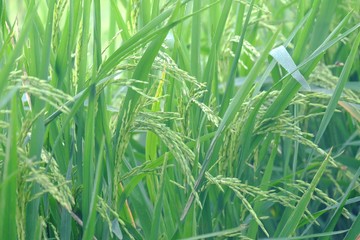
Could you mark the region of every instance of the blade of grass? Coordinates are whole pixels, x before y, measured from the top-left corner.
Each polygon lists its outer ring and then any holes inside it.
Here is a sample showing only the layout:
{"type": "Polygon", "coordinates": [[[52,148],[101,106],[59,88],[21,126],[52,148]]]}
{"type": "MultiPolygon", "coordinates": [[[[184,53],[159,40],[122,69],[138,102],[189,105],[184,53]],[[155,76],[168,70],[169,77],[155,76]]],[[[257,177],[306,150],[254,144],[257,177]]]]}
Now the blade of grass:
{"type": "MultiPolygon", "coordinates": [[[[233,91],[235,82],[234,81],[237,68],[240,57],[247,28],[249,24],[250,18],[254,4],[255,4],[256,0],[252,0],[250,4],[249,10],[248,10],[244,25],[243,26],[240,38],[236,48],[235,56],[233,60],[229,76],[228,77],[224,94],[224,98],[223,98],[220,110],[220,116],[223,116],[228,106],[233,95],[233,91]]],[[[245,4],[243,7],[245,8],[245,4]]]]}
{"type": "MultiPolygon", "coordinates": [[[[327,107],[315,137],[314,144],[318,144],[326,129],[335,111],[337,105],[346,83],[349,77],[355,57],[358,51],[358,49],[360,42],[360,32],[357,36],[350,53],[348,57],[344,66],[333,94],[327,107]]],[[[312,150],[308,157],[307,165],[311,162],[312,154],[313,156],[314,151],[312,150]]]]}
{"type": "MultiPolygon", "coordinates": [[[[240,88],[229,106],[226,111],[207,152],[199,174],[194,187],[196,191],[199,188],[203,180],[204,175],[210,162],[213,157],[213,153],[225,129],[233,119],[242,103],[243,103],[250,91],[254,83],[259,70],[262,66],[265,61],[265,59],[273,46],[277,37],[279,29],[273,36],[266,47],[261,56],[256,63],[247,77],[244,85],[240,88]]],[[[191,194],[182,213],[181,220],[184,220],[191,206],[194,199],[194,194],[191,194]]]]}
{"type": "Polygon", "coordinates": [[[310,86],[309,85],[306,81],[304,77],[297,68],[297,67],[291,56],[283,45],[280,46],[270,51],[270,55],[289,73],[291,73],[291,76],[300,83],[302,87],[306,90],[310,90],[310,86]]]}
{"type": "MultiPolygon", "coordinates": [[[[199,14],[195,14],[192,20],[192,25],[191,46],[191,61],[190,59],[191,67],[191,71],[192,75],[196,77],[198,79],[200,79],[201,66],[200,63],[200,50],[201,30],[201,15],[199,14]]],[[[200,10],[201,6],[201,1],[193,1],[193,12],[196,12],[200,10]]]]}
{"type": "Polygon", "coordinates": [[[83,3],[82,25],[80,49],[79,58],[79,59],[78,82],[78,88],[77,86],[78,91],[84,90],[85,86],[86,75],[88,64],[87,60],[88,58],[89,34],[90,24],[90,20],[91,0],[84,0],[83,3]]]}
{"type": "MultiPolygon", "coordinates": [[[[113,54],[111,58],[113,60],[108,59],[102,64],[97,77],[98,81],[97,86],[101,81],[105,82],[108,81],[110,76],[106,76],[107,72],[114,67],[125,58],[132,51],[128,50],[133,48],[131,46],[138,45],[133,41],[137,40],[132,37],[127,43],[123,45],[113,54]]],[[[140,44],[144,44],[151,40],[155,37],[161,35],[165,31],[167,31],[175,26],[181,22],[191,17],[196,14],[198,14],[203,11],[218,3],[218,0],[214,3],[206,6],[197,12],[186,16],[176,21],[171,23],[160,29],[151,34],[151,36],[144,39],[140,44]]],[[[46,120],[46,125],[53,121],[62,113],[60,110],[57,110],[51,114],[46,120]]],[[[81,91],[73,98],[76,99],[82,95],[83,91],[81,91]]],[[[151,28],[146,30],[149,31],[154,28],[155,23],[150,26],[145,28],[151,28]]],[[[66,106],[71,106],[73,103],[70,101],[66,102],[66,106]]],[[[139,35],[137,38],[141,38],[139,35]]]]}
{"type": "Polygon", "coordinates": [[[228,229],[221,231],[217,231],[217,232],[200,235],[188,238],[183,238],[183,240],[191,240],[206,239],[210,239],[216,237],[225,237],[235,235],[235,237],[237,233],[241,233],[244,229],[244,226],[241,226],[230,229],[228,229]]]}
{"type": "MultiPolygon", "coordinates": [[[[147,76],[151,69],[151,65],[155,58],[169,30],[186,19],[207,9],[212,5],[207,6],[203,8],[198,12],[189,15],[184,17],[179,20],[174,21],[174,17],[180,5],[180,3],[176,9],[175,9],[173,14],[170,20],[170,23],[164,27],[156,31],[157,37],[147,49],[142,58],[138,64],[136,68],[132,78],[134,79],[146,81],[147,76]]],[[[128,109],[121,108],[120,111],[114,138],[114,142],[118,142],[119,136],[120,126],[122,126],[122,117],[119,117],[124,115],[125,111],[129,109],[134,109],[139,100],[139,94],[133,90],[129,89],[126,95],[124,100],[123,105],[128,107],[128,109]]],[[[143,87],[138,85],[140,84],[135,84],[135,87],[143,87]]]]}
{"type": "Polygon", "coordinates": [[[165,156],[160,177],[160,181],[159,186],[157,190],[156,202],[154,210],[154,213],[151,226],[151,235],[150,239],[159,239],[159,232],[161,221],[161,214],[163,207],[163,202],[165,186],[165,178],[164,178],[167,165],[167,156],[165,156]]]}
{"type": "Polygon", "coordinates": [[[5,28],[5,12],[6,14],[5,10],[6,6],[3,0],[0,0],[0,25],[2,29],[1,28],[2,32],[3,32],[5,28]]]}
{"type": "Polygon", "coordinates": [[[95,175],[94,183],[91,195],[91,199],[89,207],[90,207],[89,212],[89,217],[85,225],[85,229],[83,237],[84,240],[89,240],[93,239],[95,231],[96,217],[96,211],[98,196],[100,190],[100,186],[102,174],[103,162],[103,151],[105,143],[105,138],[103,138],[103,139],[100,146],[100,152],[97,161],[95,175]]]}
{"type": "MultiPolygon", "coordinates": [[[[339,221],[340,215],[341,217],[342,212],[347,200],[350,196],[351,191],[353,190],[354,186],[359,178],[360,174],[360,167],[354,175],[353,178],[343,196],[341,200],[338,205],[333,214],[329,219],[329,222],[326,224],[324,232],[326,232],[333,231],[336,225],[339,221]]],[[[320,239],[322,240],[329,239],[329,237],[324,237],[320,239]]],[[[359,232],[360,234],[360,229],[359,232]]]]}
{"type": "Polygon", "coordinates": [[[152,40],[148,35],[152,31],[163,22],[171,15],[172,9],[169,9],[164,12],[151,21],[133,36],[129,39],[124,42],[102,65],[97,78],[102,78],[115,66],[120,62],[127,56],[136,49],[135,46],[138,45],[141,40],[145,41],[145,43],[152,40]]]}
{"type": "MultiPolygon", "coordinates": [[[[256,85],[253,95],[254,96],[258,94],[266,79],[275,66],[276,62],[275,59],[273,59],[268,66],[266,70],[262,76],[260,80],[256,85]]],[[[283,46],[286,47],[288,46],[298,32],[303,26],[309,17],[312,10],[310,10],[303,18],[296,27],[294,27],[293,31],[292,31],[287,39],[284,43],[283,46]]]]}
{"type": "Polygon", "coordinates": [[[318,233],[312,234],[304,236],[294,237],[290,237],[268,238],[265,239],[269,240],[292,240],[309,239],[316,239],[320,237],[327,236],[334,236],[338,235],[343,234],[349,230],[341,230],[339,231],[330,232],[318,233]]]}
{"type": "MultiPolygon", "coordinates": [[[[119,112],[114,137],[114,145],[117,152],[115,158],[115,172],[120,173],[120,165],[128,143],[121,138],[128,138],[129,125],[130,127],[133,122],[134,118],[137,113],[135,110],[138,106],[138,102],[140,101],[140,94],[129,88],[123,102],[122,107],[119,112]]],[[[172,25],[164,29],[158,36],[149,46],[146,50],[136,67],[132,77],[134,79],[146,81],[151,70],[152,65],[172,25]]],[[[119,176],[115,174],[114,201],[116,208],[118,208],[119,200],[118,194],[118,190],[119,176]]],[[[142,224],[144,231],[146,235],[151,235],[151,226],[147,225],[151,220],[144,217],[142,220],[142,224]]],[[[170,21],[173,21],[176,16],[180,6],[179,1],[177,6],[174,10],[171,17],[170,21]]]]}
{"type": "Polygon", "coordinates": [[[319,8],[319,12],[315,22],[312,24],[314,24],[313,31],[309,45],[309,51],[314,51],[325,39],[325,37],[328,33],[332,18],[336,12],[336,6],[338,5],[338,1],[336,0],[332,0],[329,2],[321,1],[319,8]]]}
{"type": "Polygon", "coordinates": [[[0,101],[0,109],[1,109],[9,103],[14,95],[17,93],[20,87],[18,86],[14,86],[16,87],[11,87],[13,88],[9,90],[5,95],[5,96],[3,95],[0,101]]]}
{"type": "Polygon", "coordinates": [[[358,239],[360,234],[359,228],[360,230],[360,215],[359,213],[352,225],[348,232],[344,238],[344,240],[347,240],[358,239]]]}
{"type": "MultiPolygon", "coordinates": [[[[311,30],[314,25],[313,24],[318,13],[318,9],[321,2],[321,0],[314,0],[312,3],[311,7],[312,11],[307,21],[297,39],[294,51],[293,56],[294,61],[297,62],[301,60],[302,59],[305,52],[304,50],[306,46],[306,44],[310,36],[311,30]]],[[[333,17],[331,16],[330,16],[328,17],[333,17]]]]}
{"type": "MultiPolygon", "coordinates": [[[[268,108],[267,112],[264,116],[264,118],[271,118],[276,116],[280,114],[288,105],[288,104],[299,89],[301,85],[297,83],[288,82],[281,93],[271,106],[268,108]]],[[[316,58],[324,52],[336,43],[360,27],[359,23],[342,34],[333,39],[330,39],[330,35],[324,42],[321,46],[302,62],[298,64],[296,69],[293,70],[298,70],[308,63],[312,60],[316,59],[313,64],[317,63],[320,59],[316,58]]],[[[285,79],[290,76],[292,72],[286,74],[280,81],[285,79]]],[[[311,74],[308,72],[303,75],[306,77],[311,74]]]]}
{"type": "MultiPolygon", "coordinates": [[[[212,45],[210,51],[209,56],[212,56],[217,55],[218,47],[216,47],[220,45],[226,22],[232,5],[232,1],[230,0],[226,0],[222,9],[222,12],[219,21],[217,25],[215,34],[212,41],[212,45]]],[[[202,81],[207,83],[207,86],[208,90],[211,89],[211,82],[212,78],[207,74],[212,74],[210,73],[214,71],[209,67],[211,66],[215,66],[216,59],[213,57],[209,57],[205,68],[205,74],[202,80],[202,81]]],[[[209,93],[209,91],[207,95],[211,94],[209,93]]]]}
{"type": "Polygon", "coordinates": [[[18,118],[18,99],[17,101],[18,95],[13,95],[11,103],[11,119],[10,123],[8,136],[6,150],[6,154],[1,173],[2,173],[0,185],[0,239],[17,239],[16,211],[17,207],[17,183],[18,175],[17,177],[18,167],[17,140],[18,118]]]}
{"type": "MultiPolygon", "coordinates": [[[[159,145],[159,140],[158,136],[154,133],[150,131],[147,131],[146,140],[145,151],[146,157],[145,155],[146,161],[152,161],[156,159],[157,159],[157,152],[159,145]]],[[[157,182],[157,178],[152,176],[148,176],[147,179],[147,183],[149,195],[153,203],[155,203],[156,197],[156,192],[155,190],[158,184],[157,182]]],[[[158,98],[162,96],[162,90],[165,77],[165,70],[164,70],[156,92],[154,97],[158,98]]],[[[160,107],[160,102],[158,101],[153,103],[151,110],[153,112],[157,112],[161,110],[160,107]]]]}
{"type": "MultiPolygon", "coordinates": [[[[44,114],[40,112],[42,112],[45,106],[45,102],[40,99],[34,99],[33,110],[32,115],[36,116],[41,113],[36,119],[32,127],[31,135],[29,156],[35,163],[40,161],[42,149],[45,138],[44,114]]],[[[51,42],[53,17],[53,13],[55,5],[55,2],[50,2],[48,6],[48,14],[47,21],[44,38],[44,44],[42,47],[42,52],[36,52],[36,54],[42,56],[41,66],[36,66],[40,71],[38,74],[41,79],[48,79],[48,74],[50,53],[48,50],[51,46],[51,42]]],[[[34,220],[36,222],[40,221],[38,212],[39,208],[40,199],[38,197],[27,204],[26,209],[27,213],[26,218],[26,236],[30,238],[34,238],[36,233],[33,224],[34,220]]],[[[34,195],[38,193],[40,189],[39,184],[34,184],[31,189],[31,194],[34,195]]],[[[35,44],[36,44],[36,40],[35,43],[31,41],[29,42],[35,44]]]]}
{"type": "Polygon", "coordinates": [[[299,223],[310,201],[314,191],[316,187],[319,182],[321,177],[325,171],[331,154],[331,149],[330,151],[323,162],[322,163],[319,169],[316,173],[311,183],[309,188],[304,194],[301,198],[295,209],[292,212],[286,223],[282,229],[279,235],[279,237],[290,237],[296,230],[297,226],[299,223]]]}
{"type": "MultiPolygon", "coordinates": [[[[266,191],[269,187],[269,185],[274,168],[274,164],[276,156],[280,138],[279,136],[276,136],[274,140],[274,145],[268,162],[265,169],[266,169],[261,180],[260,189],[264,191],[266,191]]],[[[255,220],[252,220],[249,227],[248,231],[247,236],[252,239],[255,239],[258,232],[258,226],[255,220]]],[[[261,209],[263,205],[262,201],[259,200],[255,202],[254,211],[259,214],[259,210],[261,209]]]]}
{"type": "Polygon", "coordinates": [[[169,21],[169,23],[163,27],[153,32],[151,32],[164,22],[165,20],[169,18],[174,9],[169,9],[160,14],[160,15],[151,21],[127,41],[122,44],[103,64],[99,71],[98,79],[104,78],[107,73],[128,56],[136,50],[143,46],[147,43],[155,39],[165,31],[165,32],[187,19],[209,8],[214,5],[215,5],[220,1],[216,1],[216,2],[206,6],[201,9],[197,12],[187,15],[175,21],[169,21]]]}
{"type": "Polygon", "coordinates": [[[18,39],[17,40],[15,47],[8,58],[7,62],[2,68],[0,71],[0,95],[2,95],[3,90],[4,90],[8,83],[8,79],[9,75],[12,70],[17,58],[20,56],[23,46],[31,29],[31,27],[33,20],[35,16],[36,8],[37,7],[33,6],[29,10],[22,28],[23,29],[20,34],[18,39]]]}
{"type": "Polygon", "coordinates": [[[151,6],[150,1],[144,0],[140,0],[140,16],[139,23],[140,27],[142,27],[146,25],[150,20],[151,12],[152,7],[151,6]]]}
{"type": "Polygon", "coordinates": [[[240,177],[242,172],[244,169],[246,159],[248,158],[253,149],[251,146],[252,140],[254,134],[253,132],[255,125],[257,116],[261,106],[263,105],[265,101],[267,96],[271,93],[271,91],[267,91],[256,104],[253,109],[244,123],[244,126],[242,131],[241,132],[239,140],[241,147],[242,145],[242,150],[240,154],[239,160],[237,164],[235,167],[236,176],[240,177]]]}
{"type": "Polygon", "coordinates": [[[118,26],[118,27],[121,31],[121,36],[124,41],[128,40],[131,37],[125,22],[123,19],[121,14],[118,8],[117,3],[115,0],[111,0],[111,10],[114,16],[115,16],[115,20],[118,26]]]}
{"type": "Polygon", "coordinates": [[[152,4],[151,20],[152,19],[153,19],[157,16],[159,15],[160,9],[160,0],[154,0],[152,4]]]}
{"type": "Polygon", "coordinates": [[[340,76],[334,92],[331,98],[324,115],[320,124],[319,129],[316,135],[314,142],[317,144],[320,140],[324,133],[326,128],[329,123],[332,116],[335,110],[346,83],[348,80],[355,58],[356,57],[358,53],[358,49],[360,42],[360,32],[357,36],[350,53],[347,59],[343,69],[340,76]]]}
{"type": "Polygon", "coordinates": [[[89,222],[90,204],[92,194],[92,190],[94,185],[94,168],[93,164],[94,156],[94,145],[95,147],[94,138],[95,125],[96,107],[96,92],[95,85],[91,85],[90,89],[89,100],[89,105],[86,120],[85,132],[84,149],[84,157],[82,161],[83,163],[83,181],[82,208],[83,222],[85,223],[89,222]]]}

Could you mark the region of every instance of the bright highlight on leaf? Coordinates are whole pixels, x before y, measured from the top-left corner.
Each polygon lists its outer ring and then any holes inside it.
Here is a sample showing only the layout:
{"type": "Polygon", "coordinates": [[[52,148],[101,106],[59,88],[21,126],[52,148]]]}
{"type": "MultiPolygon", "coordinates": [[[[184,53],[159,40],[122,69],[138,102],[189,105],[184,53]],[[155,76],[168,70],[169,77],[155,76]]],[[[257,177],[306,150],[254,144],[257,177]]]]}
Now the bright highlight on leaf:
{"type": "Polygon", "coordinates": [[[304,77],[297,68],[297,67],[294,61],[284,46],[280,46],[270,51],[270,55],[289,73],[290,73],[293,78],[300,83],[303,88],[308,91],[310,90],[310,86],[309,85],[306,81],[304,77]]]}

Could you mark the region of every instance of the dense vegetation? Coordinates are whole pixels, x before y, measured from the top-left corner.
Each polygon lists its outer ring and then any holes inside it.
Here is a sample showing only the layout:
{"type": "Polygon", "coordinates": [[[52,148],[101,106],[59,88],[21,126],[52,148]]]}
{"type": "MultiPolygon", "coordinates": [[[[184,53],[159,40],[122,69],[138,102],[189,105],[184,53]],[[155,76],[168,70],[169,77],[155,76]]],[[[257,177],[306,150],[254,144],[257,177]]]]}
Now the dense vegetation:
{"type": "Polygon", "coordinates": [[[360,2],[356,0],[205,0],[78,0],[30,0],[20,1],[0,0],[0,239],[180,239],[230,238],[255,239],[355,239],[360,232],[360,134],[360,64],[359,53],[360,2]]]}

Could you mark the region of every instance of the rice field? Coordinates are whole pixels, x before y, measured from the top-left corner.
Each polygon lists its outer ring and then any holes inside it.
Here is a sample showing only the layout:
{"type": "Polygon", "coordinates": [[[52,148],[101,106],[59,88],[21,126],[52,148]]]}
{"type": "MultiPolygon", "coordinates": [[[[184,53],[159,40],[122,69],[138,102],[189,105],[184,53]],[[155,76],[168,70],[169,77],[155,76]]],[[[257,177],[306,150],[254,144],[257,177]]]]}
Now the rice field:
{"type": "Polygon", "coordinates": [[[0,239],[188,239],[342,239],[351,240],[360,238],[360,2],[355,0],[64,0],[0,0],[0,239]]]}

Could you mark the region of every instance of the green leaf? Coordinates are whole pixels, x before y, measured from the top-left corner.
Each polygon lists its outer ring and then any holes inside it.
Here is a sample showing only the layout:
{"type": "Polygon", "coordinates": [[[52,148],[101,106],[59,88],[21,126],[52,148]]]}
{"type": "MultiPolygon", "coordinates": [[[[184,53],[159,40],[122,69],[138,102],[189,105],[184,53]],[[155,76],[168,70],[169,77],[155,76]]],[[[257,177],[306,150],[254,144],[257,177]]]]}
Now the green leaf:
{"type": "Polygon", "coordinates": [[[349,230],[344,239],[345,240],[351,240],[359,238],[360,232],[360,214],[358,214],[355,220],[349,230]]]}
{"type": "MultiPolygon", "coordinates": [[[[226,127],[228,126],[235,116],[240,106],[242,105],[250,91],[255,81],[257,74],[259,70],[262,66],[267,56],[274,44],[278,34],[280,30],[278,30],[273,36],[266,47],[263,53],[256,63],[247,77],[245,82],[243,86],[239,89],[226,111],[207,152],[199,174],[194,187],[196,191],[199,188],[203,180],[204,175],[213,156],[214,150],[226,127]]],[[[181,218],[183,221],[186,216],[191,206],[194,199],[194,194],[192,193],[189,198],[183,211],[181,218]]]]}
{"type": "Polygon", "coordinates": [[[84,157],[82,161],[83,163],[83,185],[82,204],[82,208],[83,222],[86,223],[89,221],[90,213],[90,206],[92,193],[94,186],[94,160],[95,152],[94,154],[95,141],[94,136],[95,127],[96,105],[96,91],[94,83],[90,88],[89,105],[87,114],[85,130],[84,151],[84,157]]]}
{"type": "MultiPolygon", "coordinates": [[[[34,17],[35,17],[36,9],[32,4],[31,6],[33,7],[28,9],[28,14],[23,25],[22,30],[17,40],[16,45],[12,52],[10,54],[7,61],[4,65],[0,70],[0,96],[8,84],[8,78],[12,69],[15,64],[17,58],[20,56],[23,46],[24,45],[32,25],[34,17]]],[[[0,11],[2,12],[5,10],[1,9],[0,11]]]]}
{"type": "Polygon", "coordinates": [[[314,142],[317,143],[319,142],[325,131],[335,110],[344,88],[346,83],[348,80],[354,61],[354,60],[358,53],[358,49],[360,42],[360,32],[357,36],[350,53],[347,59],[343,69],[340,76],[334,92],[331,98],[324,115],[320,124],[319,129],[316,135],[314,142]]]}
{"type": "Polygon", "coordinates": [[[96,211],[98,196],[100,192],[100,185],[102,176],[103,160],[103,151],[105,143],[105,138],[103,138],[103,139],[100,146],[100,152],[97,161],[96,166],[94,183],[93,188],[91,194],[91,196],[89,208],[89,217],[85,225],[83,237],[84,240],[89,240],[93,239],[94,234],[96,225],[96,211]]]}
{"type": "MultiPolygon", "coordinates": [[[[325,231],[323,232],[328,232],[333,230],[335,227],[337,223],[338,223],[346,202],[350,196],[351,191],[353,190],[354,186],[359,178],[360,176],[360,167],[354,175],[352,180],[346,190],[341,200],[335,210],[333,214],[329,219],[330,219],[325,228],[325,231]]],[[[321,238],[321,240],[329,239],[329,237],[323,237],[325,238],[321,238]]],[[[355,220],[354,225],[356,221],[357,220],[355,220]]],[[[360,234],[360,229],[359,232],[360,234]]]]}
{"type": "Polygon", "coordinates": [[[326,232],[322,233],[318,233],[307,235],[295,237],[285,237],[271,238],[267,238],[267,240],[293,240],[310,239],[316,239],[320,237],[328,236],[332,237],[338,235],[343,234],[348,231],[346,230],[340,230],[342,231],[326,232]]]}
{"type": "Polygon", "coordinates": [[[322,163],[319,169],[316,173],[311,183],[309,188],[303,195],[298,203],[296,207],[292,212],[283,228],[281,230],[279,237],[289,237],[295,232],[298,225],[304,213],[305,212],[310,201],[314,191],[322,176],[326,169],[326,167],[329,161],[329,158],[331,154],[331,149],[330,151],[323,162],[322,163]]]}
{"type": "Polygon", "coordinates": [[[0,189],[0,239],[17,239],[17,227],[16,223],[17,201],[18,162],[17,144],[18,118],[18,102],[17,95],[13,95],[11,103],[11,118],[7,141],[5,161],[3,163],[1,180],[0,189]]]}
{"type": "Polygon", "coordinates": [[[303,75],[301,74],[292,58],[284,46],[280,46],[270,51],[270,55],[289,73],[291,73],[291,76],[297,81],[298,81],[305,90],[310,90],[310,86],[309,85],[306,81],[303,75]]]}
{"type": "MultiPolygon", "coordinates": [[[[225,112],[229,105],[231,99],[233,95],[234,84],[235,76],[243,45],[247,28],[249,24],[251,14],[256,0],[252,0],[248,11],[246,17],[244,25],[242,26],[242,30],[239,41],[237,45],[234,58],[232,62],[230,73],[226,83],[226,87],[223,99],[220,110],[220,116],[223,116],[225,112]]],[[[242,7],[245,8],[245,6],[242,7]]]]}

